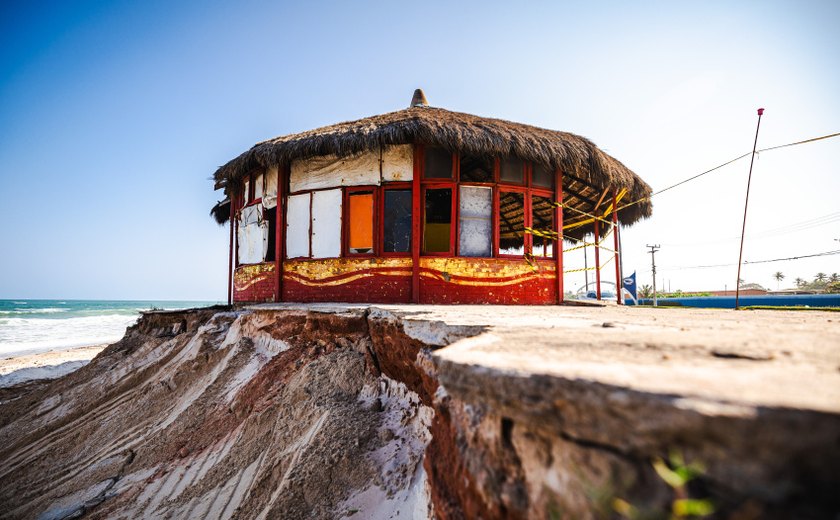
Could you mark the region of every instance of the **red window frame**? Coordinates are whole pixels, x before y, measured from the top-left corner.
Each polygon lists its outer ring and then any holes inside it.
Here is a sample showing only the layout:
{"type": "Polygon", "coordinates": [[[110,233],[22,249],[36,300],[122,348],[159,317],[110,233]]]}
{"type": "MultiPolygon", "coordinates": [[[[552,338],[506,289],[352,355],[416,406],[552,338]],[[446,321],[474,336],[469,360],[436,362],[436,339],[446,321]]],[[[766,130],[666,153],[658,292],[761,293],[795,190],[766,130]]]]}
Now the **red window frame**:
{"type": "Polygon", "coordinates": [[[460,173],[461,159],[460,154],[456,154],[456,186],[455,191],[457,194],[455,204],[455,213],[454,218],[455,228],[455,242],[454,246],[455,256],[461,256],[460,249],[460,186],[491,188],[491,248],[490,256],[486,257],[478,257],[472,256],[463,258],[494,258],[498,242],[498,220],[499,216],[498,207],[498,190],[497,188],[500,175],[500,161],[498,157],[493,157],[493,174],[491,182],[478,182],[470,181],[462,182],[460,178],[460,173]]]}
{"type": "Polygon", "coordinates": [[[523,258],[525,254],[529,254],[529,242],[530,234],[523,233],[523,254],[505,254],[500,251],[500,227],[501,221],[500,204],[501,194],[506,192],[511,193],[519,193],[523,195],[523,227],[529,227],[530,203],[529,191],[527,187],[514,185],[500,185],[497,191],[498,195],[495,201],[498,203],[496,212],[497,220],[495,230],[495,236],[498,240],[495,245],[494,254],[500,258],[523,258]]]}
{"type": "Polygon", "coordinates": [[[457,209],[458,199],[456,182],[451,181],[447,182],[428,182],[421,185],[421,256],[451,257],[454,256],[455,246],[457,243],[457,209]],[[449,250],[445,252],[427,252],[423,250],[423,239],[425,236],[425,228],[426,222],[425,218],[426,196],[426,192],[431,189],[449,189],[452,194],[451,198],[450,219],[450,237],[449,250]]]}
{"type": "MultiPolygon", "coordinates": [[[[542,187],[537,188],[531,188],[529,191],[528,199],[531,210],[528,215],[529,215],[530,224],[527,226],[533,228],[533,197],[538,196],[548,199],[552,204],[555,199],[554,191],[546,190],[542,187]]],[[[533,257],[539,259],[554,259],[558,248],[561,247],[561,240],[553,241],[552,253],[548,255],[545,254],[533,257]]],[[[527,237],[526,242],[530,242],[526,247],[526,251],[533,255],[534,235],[530,234],[526,234],[527,237]]],[[[556,231],[556,212],[552,211],[550,229],[556,231]]]]}
{"type": "MultiPolygon", "coordinates": [[[[407,252],[385,252],[384,247],[385,240],[384,235],[385,197],[385,192],[391,190],[408,190],[413,197],[412,188],[412,182],[389,182],[383,184],[379,190],[380,193],[376,203],[380,217],[380,222],[377,228],[378,242],[380,244],[379,255],[383,257],[408,257],[412,256],[411,247],[411,239],[409,242],[409,247],[407,252]]],[[[412,227],[411,231],[413,236],[414,231],[412,227]]]]}
{"type": "Polygon", "coordinates": [[[421,146],[420,151],[420,179],[421,183],[420,204],[420,255],[432,257],[450,257],[455,256],[458,230],[458,195],[457,191],[459,171],[460,156],[457,152],[452,152],[452,174],[450,179],[436,178],[425,178],[426,156],[426,146],[421,146]],[[425,224],[426,190],[431,189],[448,189],[452,192],[451,202],[450,229],[450,243],[448,252],[424,252],[425,224]]]}
{"type": "Polygon", "coordinates": [[[523,167],[522,178],[522,182],[520,183],[510,181],[502,180],[501,175],[501,167],[502,157],[496,157],[497,169],[496,182],[500,185],[506,186],[529,187],[530,183],[529,167],[531,163],[523,159],[519,159],[522,163],[523,167]]]}
{"type": "Polygon", "coordinates": [[[251,206],[262,202],[262,197],[258,198],[255,197],[255,185],[257,177],[262,176],[263,184],[263,193],[265,193],[265,179],[266,177],[265,172],[259,172],[255,170],[247,174],[248,180],[248,192],[246,195],[244,190],[245,178],[242,182],[244,188],[241,190],[243,198],[243,203],[241,207],[251,206]]]}
{"type": "Polygon", "coordinates": [[[355,258],[367,258],[376,257],[381,250],[381,243],[380,236],[385,232],[379,230],[382,228],[381,221],[381,217],[382,213],[380,203],[381,196],[379,187],[374,185],[344,187],[342,195],[342,212],[341,251],[342,257],[355,258]],[[350,236],[350,207],[349,200],[352,193],[371,193],[373,198],[372,233],[372,251],[369,253],[354,253],[350,251],[349,242],[350,236]]]}

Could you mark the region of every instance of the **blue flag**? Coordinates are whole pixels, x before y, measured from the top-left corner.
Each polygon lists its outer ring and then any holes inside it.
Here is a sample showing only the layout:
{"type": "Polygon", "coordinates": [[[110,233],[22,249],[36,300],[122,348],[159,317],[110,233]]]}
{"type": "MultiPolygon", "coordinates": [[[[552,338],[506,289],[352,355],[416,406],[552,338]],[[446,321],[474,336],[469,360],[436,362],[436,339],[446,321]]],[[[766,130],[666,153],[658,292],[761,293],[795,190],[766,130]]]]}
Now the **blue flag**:
{"type": "Polygon", "coordinates": [[[636,275],[635,271],[632,275],[623,279],[623,285],[624,289],[628,291],[632,296],[634,300],[637,300],[636,275]]]}

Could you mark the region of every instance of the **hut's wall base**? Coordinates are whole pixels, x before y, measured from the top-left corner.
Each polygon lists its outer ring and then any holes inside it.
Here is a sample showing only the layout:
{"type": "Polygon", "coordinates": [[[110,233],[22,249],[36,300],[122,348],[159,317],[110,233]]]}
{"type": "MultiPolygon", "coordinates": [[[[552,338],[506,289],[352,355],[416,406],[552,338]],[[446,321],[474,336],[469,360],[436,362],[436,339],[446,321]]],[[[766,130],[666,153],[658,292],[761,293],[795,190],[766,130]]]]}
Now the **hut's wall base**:
{"type": "MultiPolygon", "coordinates": [[[[538,260],[533,268],[522,259],[482,258],[420,258],[420,304],[552,304],[557,302],[555,267],[552,259],[538,260]]],[[[281,301],[300,302],[410,303],[411,299],[412,273],[412,259],[407,257],[390,258],[347,258],[287,260],[283,263],[283,292],[281,301]]],[[[276,272],[273,262],[238,267],[234,277],[234,302],[261,302],[276,301],[276,272]]]]}

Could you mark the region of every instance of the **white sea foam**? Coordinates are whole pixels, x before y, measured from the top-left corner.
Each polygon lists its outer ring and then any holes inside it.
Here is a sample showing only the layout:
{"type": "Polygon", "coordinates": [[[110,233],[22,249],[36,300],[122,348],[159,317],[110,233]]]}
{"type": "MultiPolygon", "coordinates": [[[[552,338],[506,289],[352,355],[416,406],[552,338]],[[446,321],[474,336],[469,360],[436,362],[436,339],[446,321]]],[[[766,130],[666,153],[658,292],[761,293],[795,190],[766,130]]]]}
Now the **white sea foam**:
{"type": "Polygon", "coordinates": [[[57,350],[81,346],[116,342],[124,335],[125,329],[136,321],[137,315],[113,314],[106,315],[78,317],[61,319],[13,317],[0,317],[0,357],[11,357],[50,350],[57,350]]]}
{"type": "Polygon", "coordinates": [[[68,309],[60,308],[30,308],[26,309],[4,310],[0,311],[0,315],[30,314],[48,314],[57,313],[68,312],[68,309]]]}

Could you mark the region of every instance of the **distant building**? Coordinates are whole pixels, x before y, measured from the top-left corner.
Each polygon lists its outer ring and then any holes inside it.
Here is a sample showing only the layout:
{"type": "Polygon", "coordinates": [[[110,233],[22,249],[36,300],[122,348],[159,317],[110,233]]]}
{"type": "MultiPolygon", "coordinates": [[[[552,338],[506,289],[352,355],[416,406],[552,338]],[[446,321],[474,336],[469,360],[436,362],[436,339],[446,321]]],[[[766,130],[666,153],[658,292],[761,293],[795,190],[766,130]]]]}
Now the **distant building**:
{"type": "Polygon", "coordinates": [[[212,210],[219,223],[231,222],[229,298],[236,302],[293,301],[550,304],[563,300],[563,256],[554,240],[526,232],[528,228],[550,232],[563,229],[563,236],[579,238],[610,226],[613,221],[626,225],[651,215],[650,187],[634,173],[586,139],[577,135],[430,107],[419,89],[408,109],[262,141],[216,171],[215,187],[228,196],[212,210]]]}

